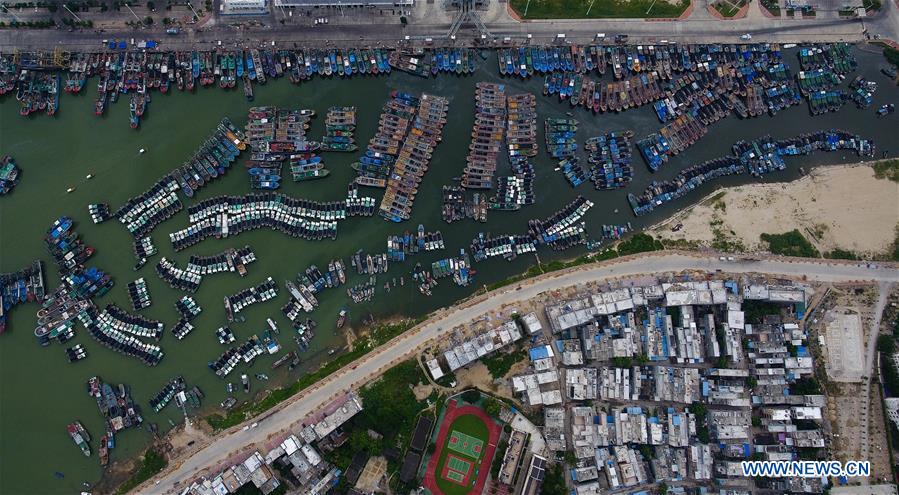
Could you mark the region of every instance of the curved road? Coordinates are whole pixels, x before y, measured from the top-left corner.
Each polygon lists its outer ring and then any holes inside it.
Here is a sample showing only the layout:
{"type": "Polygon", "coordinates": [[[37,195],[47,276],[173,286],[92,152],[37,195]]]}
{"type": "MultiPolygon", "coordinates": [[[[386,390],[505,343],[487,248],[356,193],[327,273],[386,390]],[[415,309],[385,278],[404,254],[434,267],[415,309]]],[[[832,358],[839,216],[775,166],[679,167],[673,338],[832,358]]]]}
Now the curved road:
{"type": "Polygon", "coordinates": [[[420,349],[451,330],[502,306],[534,298],[543,292],[586,283],[647,274],[658,274],[688,270],[717,271],[736,274],[753,273],[766,274],[824,282],[841,282],[864,281],[883,283],[899,283],[899,266],[883,262],[869,265],[818,260],[768,258],[758,260],[720,261],[717,256],[667,252],[641,255],[578,267],[569,270],[551,273],[474,298],[458,306],[437,312],[428,320],[339,371],[269,412],[265,419],[256,419],[258,426],[245,432],[240,425],[218,435],[187,458],[173,460],[167,470],[138,488],[137,493],[176,493],[184,489],[198,476],[216,474],[210,471],[236,453],[248,450],[285,431],[341,394],[380,376],[382,372],[395,364],[412,356],[420,349]]]}

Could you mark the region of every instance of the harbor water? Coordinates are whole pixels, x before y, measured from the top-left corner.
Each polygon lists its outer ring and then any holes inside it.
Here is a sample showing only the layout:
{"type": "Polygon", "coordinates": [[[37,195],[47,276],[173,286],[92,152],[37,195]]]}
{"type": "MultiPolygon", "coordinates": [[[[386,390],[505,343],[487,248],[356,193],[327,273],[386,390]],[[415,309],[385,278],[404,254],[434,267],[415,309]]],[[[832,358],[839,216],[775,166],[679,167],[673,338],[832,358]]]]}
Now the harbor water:
{"type": "MultiPolygon", "coordinates": [[[[39,346],[33,334],[37,304],[14,307],[0,343],[0,493],[73,493],[102,476],[97,456],[85,458],[66,433],[66,425],[78,419],[91,434],[95,453],[103,422],[94,399],[86,394],[85,383],[96,374],[108,383],[129,385],[147,423],[157,423],[161,433],[185,418],[173,404],[156,415],[147,401],[177,374],[205,393],[204,409],[212,413],[226,395],[225,384],[206,365],[225,350],[213,333],[226,322],[222,298],[273,277],[279,286],[278,298],[243,310],[244,321],[230,324],[238,343],[265,331],[269,316],[282,328],[280,354],[258,358],[249,370],[242,364],[229,378],[238,385],[240,374],[267,373],[271,381],[253,381],[253,393],[293,380],[328,359],[328,350],[345,346],[345,337],[335,329],[339,309],[349,307],[351,325],[359,329],[363,317],[421,316],[535,264],[532,254],[510,262],[496,258],[476,264],[475,284],[463,289],[444,278],[428,298],[419,293],[409,276],[417,261],[428,268],[434,260],[457,255],[479,232],[525,234],[529,219],[545,219],[580,194],[596,203],[584,218],[590,238],[599,239],[602,224],[632,224],[636,229],[661,220],[717,187],[757,181],[747,175],[720,179],[643,217],[635,218],[625,196],[642,191],[651,180],[667,180],[685,167],[729,153],[734,141],[770,135],[779,139],[822,129],[839,128],[875,140],[879,151],[896,155],[897,114],[877,119],[874,110],[884,103],[899,103],[899,89],[878,72],[883,57],[856,50],[860,74],[880,83],[871,108],[859,110],[849,101],[839,112],[811,118],[806,102],[776,114],[743,121],[733,115],[711,126],[706,137],[652,174],[634,149],[634,182],[618,191],[595,191],[590,181],[573,190],[543,149],[543,118],[552,117],[579,119],[578,142],[614,130],[634,130],[636,140],[660,128],[651,104],[619,114],[593,114],[542,94],[543,77],[500,79],[493,53],[473,75],[424,79],[395,71],[390,77],[316,78],[296,86],[284,77],[256,87],[252,105],[239,89],[198,88],[195,93],[155,93],[137,131],[130,128],[127,98],[110,105],[104,117],[94,117],[95,78],[80,95],[63,95],[57,116],[19,117],[16,99],[8,95],[0,101],[0,155],[12,155],[23,172],[14,193],[0,199],[0,272],[18,271],[35,259],[44,259],[48,292],[60,282],[42,240],[49,225],[62,214],[73,218],[80,237],[97,251],[87,263],[111,274],[117,285],[95,302],[100,309],[111,302],[131,311],[125,285],[144,276],[154,303],[139,314],[165,322],[162,363],[153,368],[98,345],[79,324],[73,344],[81,343],[88,351],[87,359],[69,365],[62,345],[39,346]],[[167,235],[188,225],[186,210],[154,229],[152,237],[160,252],[136,273],[131,237],[115,219],[96,226],[89,220],[88,203],[108,203],[113,211],[189,158],[224,116],[242,128],[250,105],[313,108],[317,113],[308,134],[312,140],[324,133],[324,113],[331,106],[357,106],[357,141],[363,146],[375,131],[382,104],[395,89],[415,94],[425,92],[449,99],[449,121],[419,190],[411,221],[399,224],[355,216],[339,223],[337,240],[306,241],[263,228],[224,239],[209,239],[175,254],[167,235]],[[508,95],[528,91],[537,95],[539,153],[536,159],[536,204],[514,212],[490,211],[486,225],[467,220],[447,225],[441,221],[441,188],[463,173],[474,115],[474,90],[477,81],[503,82],[508,95]],[[413,255],[404,263],[391,263],[387,275],[379,275],[373,301],[353,305],[342,287],[319,294],[320,307],[310,316],[319,323],[310,351],[299,354],[303,365],[289,373],[286,366],[272,372],[271,364],[286,351],[295,350],[289,323],[279,309],[289,299],[283,283],[312,264],[322,267],[338,256],[348,264],[348,286],[368,280],[349,267],[350,256],[359,248],[370,254],[384,252],[387,236],[417,229],[441,230],[447,249],[413,255]],[[162,255],[184,267],[190,254],[210,255],[249,244],[257,256],[243,279],[234,273],[209,274],[193,297],[203,308],[189,337],[177,341],[169,330],[178,318],[174,303],[184,294],[157,278],[153,267],[162,255]],[[403,276],[407,283],[385,293],[384,282],[403,276]]],[[[319,201],[342,200],[355,173],[349,166],[361,153],[322,153],[331,175],[321,180],[295,183],[285,178],[279,193],[319,201]]],[[[213,196],[249,194],[249,178],[240,159],[225,176],[202,189],[186,206],[213,196]]],[[[765,176],[765,181],[786,181],[799,177],[799,167],[858,161],[855,155],[837,152],[787,159],[788,169],[765,176]]],[[[152,440],[152,434],[142,428],[117,434],[112,463],[137,454],[152,440]]],[[[584,246],[561,253],[542,248],[541,261],[578,256],[584,246]]],[[[503,156],[496,176],[505,175],[510,167],[503,156]]],[[[381,190],[361,188],[361,193],[380,199],[381,190]]],[[[798,71],[794,52],[784,58],[798,71]]],[[[234,394],[241,402],[249,397],[239,390],[234,394]]]]}

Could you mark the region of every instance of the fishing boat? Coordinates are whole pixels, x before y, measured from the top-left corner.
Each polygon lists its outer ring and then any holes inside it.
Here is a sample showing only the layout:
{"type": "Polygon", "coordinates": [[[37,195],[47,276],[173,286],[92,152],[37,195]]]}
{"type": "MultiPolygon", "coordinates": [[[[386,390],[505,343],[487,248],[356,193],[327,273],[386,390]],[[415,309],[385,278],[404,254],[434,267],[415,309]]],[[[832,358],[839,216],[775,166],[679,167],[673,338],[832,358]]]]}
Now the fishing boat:
{"type": "Polygon", "coordinates": [[[75,421],[67,426],[67,430],[74,443],[80,448],[83,454],[88,458],[91,454],[89,443],[90,439],[89,435],[83,426],[79,421],[75,421]]]}
{"type": "Polygon", "coordinates": [[[342,308],[339,313],[337,321],[337,328],[340,329],[345,325],[347,319],[348,313],[347,309],[346,308],[342,308]]]}

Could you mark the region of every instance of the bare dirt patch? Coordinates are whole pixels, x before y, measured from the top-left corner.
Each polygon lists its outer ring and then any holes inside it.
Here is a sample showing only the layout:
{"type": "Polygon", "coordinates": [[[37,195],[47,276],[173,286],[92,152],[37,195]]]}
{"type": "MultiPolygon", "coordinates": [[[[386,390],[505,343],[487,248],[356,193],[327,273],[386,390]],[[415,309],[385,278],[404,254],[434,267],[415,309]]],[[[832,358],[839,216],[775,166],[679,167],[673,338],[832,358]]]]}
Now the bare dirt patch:
{"type": "Polygon", "coordinates": [[[700,203],[677,214],[669,220],[653,228],[652,234],[668,240],[696,241],[702,245],[711,246],[721,236],[742,244],[747,250],[764,249],[759,237],[763,233],[782,233],[797,229],[812,242],[821,253],[838,248],[869,255],[879,254],[888,250],[894,240],[899,217],[899,184],[886,179],[877,179],[871,166],[861,165],[821,167],[799,180],[787,183],[756,184],[727,188],[713,194],[700,203]],[[684,225],[676,232],[672,232],[671,227],[679,223],[684,225]]]}

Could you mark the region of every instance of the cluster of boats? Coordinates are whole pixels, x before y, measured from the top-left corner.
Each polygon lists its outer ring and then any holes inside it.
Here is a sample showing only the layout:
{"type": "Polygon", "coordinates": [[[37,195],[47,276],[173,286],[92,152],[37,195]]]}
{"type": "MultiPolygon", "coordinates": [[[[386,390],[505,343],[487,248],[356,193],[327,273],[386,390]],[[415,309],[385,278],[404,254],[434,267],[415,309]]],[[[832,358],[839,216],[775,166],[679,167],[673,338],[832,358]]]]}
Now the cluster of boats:
{"type": "Polygon", "coordinates": [[[59,107],[59,92],[60,78],[59,73],[23,69],[17,81],[16,99],[20,102],[20,116],[28,116],[34,113],[44,112],[49,116],[55,115],[59,107]]]}
{"type": "Polygon", "coordinates": [[[536,240],[531,235],[502,235],[495,237],[490,237],[490,235],[480,232],[472,241],[470,247],[475,262],[483,261],[493,257],[498,257],[500,256],[509,261],[516,259],[520,255],[536,252],[537,248],[536,240]]]}
{"type": "Polygon", "coordinates": [[[147,287],[145,279],[142,277],[127,284],[127,292],[133,308],[136,311],[146,308],[152,305],[152,301],[147,287]]]}
{"type": "Polygon", "coordinates": [[[224,297],[224,304],[228,321],[233,323],[234,319],[234,315],[240,312],[247,307],[254,304],[272,299],[277,296],[278,292],[277,285],[270,276],[264,281],[256,286],[245,289],[234,295],[224,297]]]}
{"type": "Polygon", "coordinates": [[[99,224],[113,217],[113,215],[107,203],[92,203],[88,205],[88,211],[94,224],[99,224]]]}
{"type": "Polygon", "coordinates": [[[97,319],[97,324],[104,328],[110,328],[115,330],[121,332],[144,338],[150,338],[157,341],[162,338],[164,325],[162,322],[145,317],[141,315],[134,315],[128,313],[114,304],[108,304],[97,319]]]}
{"type": "Polygon", "coordinates": [[[95,250],[83,242],[73,228],[73,221],[68,217],[63,216],[53,222],[44,238],[45,246],[61,271],[74,271],[84,264],[88,258],[94,254],[95,250]]]}
{"type": "Polygon", "coordinates": [[[123,384],[119,384],[115,387],[102,381],[99,376],[93,376],[87,383],[87,393],[96,400],[99,409],[105,423],[105,433],[100,439],[99,446],[100,464],[105,466],[108,462],[108,451],[115,448],[115,434],[125,429],[140,427],[143,421],[140,408],[132,399],[130,388],[123,384]]]}
{"type": "Polygon", "coordinates": [[[823,90],[813,93],[807,96],[810,113],[813,115],[820,115],[825,113],[838,111],[849,97],[843,90],[839,89],[826,90],[828,91],[823,90]]]}
{"type": "Polygon", "coordinates": [[[0,160],[0,196],[10,193],[18,183],[19,175],[19,169],[11,156],[7,155],[0,160]]]}
{"type": "Polygon", "coordinates": [[[551,157],[559,161],[556,170],[561,171],[572,187],[577,187],[588,179],[587,175],[580,163],[580,159],[577,154],[578,146],[576,138],[576,134],[578,127],[578,121],[571,118],[546,118],[545,123],[545,140],[547,151],[551,157]]]}
{"type": "Polygon", "coordinates": [[[305,317],[301,314],[306,313],[311,313],[318,306],[318,302],[309,287],[303,283],[301,275],[298,279],[299,285],[296,284],[289,280],[284,283],[290,296],[288,303],[281,307],[281,311],[291,322],[295,332],[295,340],[302,351],[306,350],[311,339],[314,335],[312,330],[315,326],[315,321],[305,317]]]}
{"type": "Polygon", "coordinates": [[[866,79],[862,76],[857,76],[849,85],[850,92],[849,97],[856,103],[857,107],[862,109],[870,107],[873,101],[873,96],[877,89],[877,82],[866,79]]]}
{"type": "Polygon", "coordinates": [[[0,334],[6,331],[7,315],[12,308],[20,304],[35,301],[41,304],[44,300],[45,292],[43,270],[43,265],[41,260],[33,261],[30,266],[16,272],[0,274],[0,334]]]}
{"type": "Polygon", "coordinates": [[[536,97],[529,92],[507,96],[506,103],[507,119],[506,136],[507,148],[512,175],[498,177],[496,194],[489,198],[489,209],[517,211],[521,206],[533,204],[535,200],[534,191],[534,167],[530,160],[538,153],[537,134],[537,126],[536,97]]]}
{"type": "Polygon", "coordinates": [[[87,353],[82,344],[77,344],[73,346],[65,349],[65,352],[69,363],[72,363],[87,358],[87,353]]]}
{"type": "Polygon", "coordinates": [[[433,276],[430,271],[423,267],[421,263],[417,263],[411,272],[411,277],[416,286],[421,294],[428,297],[432,295],[432,289],[438,285],[437,281],[433,276]]]}
{"type": "Polygon", "coordinates": [[[547,245],[556,250],[563,250],[578,244],[582,244],[586,242],[585,224],[582,220],[587,211],[593,206],[592,202],[579,195],[575,200],[551,216],[544,220],[533,219],[528,222],[528,233],[524,235],[502,235],[492,237],[488,234],[480,233],[473,239],[470,248],[476,263],[494,257],[501,257],[510,261],[523,254],[536,252],[539,246],[547,245]]]}
{"type": "Polygon", "coordinates": [[[441,214],[444,221],[448,223],[452,223],[467,218],[471,218],[479,222],[486,222],[488,208],[487,196],[483,193],[475,192],[470,199],[466,197],[465,191],[462,187],[456,186],[443,186],[442,191],[442,209],[441,214]]]}
{"type": "Polygon", "coordinates": [[[841,42],[830,44],[819,44],[808,46],[803,46],[799,48],[798,53],[799,62],[803,70],[826,67],[840,74],[844,74],[853,71],[857,68],[857,63],[851,50],[851,44],[841,42]]]}
{"type": "Polygon", "coordinates": [[[475,118],[471,133],[471,138],[466,159],[466,165],[461,178],[461,186],[466,189],[492,189],[494,185],[494,176],[497,165],[497,158],[502,153],[506,124],[506,103],[505,85],[485,82],[480,82],[476,84],[475,99],[475,118]]]}
{"type": "Polygon", "coordinates": [[[173,175],[167,174],[158,181],[146,191],[137,196],[131,198],[118,208],[114,215],[130,234],[137,238],[148,236],[156,226],[175,215],[184,207],[178,196],[177,192],[179,188],[178,182],[173,175]]]}
{"type": "Polygon", "coordinates": [[[216,330],[215,334],[220,344],[224,345],[232,343],[236,340],[234,335],[229,326],[224,326],[216,330]]]}
{"type": "Polygon", "coordinates": [[[185,269],[179,268],[176,263],[163,257],[156,265],[156,272],[161,279],[167,282],[173,288],[190,292],[196,292],[204,276],[222,272],[236,272],[242,277],[247,274],[246,265],[256,261],[255,254],[248,245],[239,249],[229,249],[221,253],[210,256],[201,256],[191,255],[185,269]]]}
{"type": "MultiPolygon", "coordinates": [[[[329,288],[335,288],[346,283],[345,264],[340,258],[329,262],[325,271],[320,270],[317,266],[313,264],[306,268],[303,274],[298,274],[297,278],[308,290],[311,294],[317,294],[329,288]]],[[[317,301],[313,298],[308,298],[316,305],[317,301]]]]}
{"type": "Polygon", "coordinates": [[[747,63],[781,57],[781,45],[765,43],[749,44],[685,44],[601,45],[536,46],[501,49],[498,58],[500,74],[523,77],[554,72],[590,73],[595,70],[600,76],[611,70],[616,81],[634,74],[655,72],[664,79],[670,79],[674,73],[703,69],[707,63],[747,63]]]}
{"type": "Polygon", "coordinates": [[[873,156],[875,148],[873,142],[853,134],[838,130],[821,131],[783,140],[775,140],[767,136],[751,142],[740,141],[733,146],[733,155],[717,158],[685,169],[671,180],[659,182],[653,181],[642,194],[629,194],[628,199],[635,214],[639,216],[652,212],[657,207],[680,198],[701,185],[719,177],[747,173],[758,176],[786,167],[783,157],[809,154],[815,151],[853,150],[860,156],[873,156]]]}
{"type": "Polygon", "coordinates": [[[425,94],[418,98],[408,94],[397,92],[392,96],[404,100],[415,109],[411,126],[404,137],[390,173],[387,178],[386,189],[379,208],[379,213],[385,220],[396,222],[407,220],[411,217],[412,209],[421,181],[427,169],[436,145],[442,140],[442,130],[447,121],[448,102],[446,98],[425,94]]]}
{"type": "Polygon", "coordinates": [[[192,197],[197,190],[218,177],[224,175],[246,146],[244,133],[239,129],[226,117],[221,120],[216,129],[186,163],[171,173],[180,186],[182,193],[188,198],[192,197]]]}
{"type": "MultiPolygon", "coordinates": [[[[476,54],[475,50],[468,48],[453,48],[449,47],[432,49],[418,48],[405,48],[389,52],[387,59],[390,66],[399,70],[422,77],[436,76],[440,73],[444,73],[460,75],[467,75],[472,73],[477,69],[476,54]]],[[[486,58],[486,52],[481,52],[482,58],[486,58]]]]}
{"type": "Polygon", "coordinates": [[[168,381],[160,391],[148,401],[154,412],[158,413],[180,392],[186,390],[186,385],[183,377],[179,375],[168,381]]]}
{"type": "Polygon", "coordinates": [[[62,277],[62,284],[48,294],[37,314],[37,324],[33,333],[41,346],[49,346],[51,339],[57,339],[61,344],[74,337],[74,320],[81,311],[93,307],[89,297],[95,285],[100,285],[105,289],[112,284],[107,275],[98,270],[90,269],[85,271],[80,275],[67,274],[62,277]]]}
{"type": "Polygon", "coordinates": [[[371,301],[375,293],[376,288],[374,278],[372,276],[368,282],[361,283],[347,289],[346,293],[354,303],[359,304],[365,302],[371,301]]]}
{"type": "Polygon", "coordinates": [[[556,250],[563,250],[585,241],[585,225],[582,220],[587,211],[593,206],[593,202],[579,196],[573,201],[551,216],[544,220],[533,219],[528,222],[530,235],[534,237],[539,245],[547,245],[556,250]]]}
{"type": "Polygon", "coordinates": [[[101,313],[91,305],[78,313],[77,317],[93,338],[103,345],[124,355],[136,358],[149,366],[155,366],[162,360],[164,353],[160,347],[141,340],[143,336],[157,339],[161,337],[163,329],[162,323],[153,321],[112,309],[115,313],[110,313],[110,309],[115,307],[110,305],[101,313]]]}
{"type": "Polygon", "coordinates": [[[633,131],[613,131],[605,134],[587,139],[585,146],[588,161],[591,165],[590,176],[597,190],[605,190],[623,188],[631,182],[633,176],[632,155],[630,140],[633,136],[633,131]]]}
{"type": "Polygon", "coordinates": [[[351,266],[356,269],[357,274],[362,275],[373,275],[381,273],[387,273],[388,269],[388,263],[389,259],[386,253],[370,254],[366,254],[360,249],[355,253],[351,259],[351,266]]]}
{"type": "MultiPolygon", "coordinates": [[[[249,365],[259,356],[267,353],[257,335],[253,335],[245,342],[237,347],[231,347],[226,350],[215,360],[208,363],[208,367],[220,378],[223,378],[232,372],[241,361],[249,365]]],[[[249,382],[245,375],[243,375],[245,390],[249,392],[249,382]]]]}
{"type": "Polygon", "coordinates": [[[418,229],[416,234],[412,234],[408,231],[401,235],[392,235],[387,237],[387,256],[390,261],[399,262],[405,261],[406,257],[410,255],[422,252],[444,249],[444,241],[440,231],[434,232],[426,232],[423,224],[419,224],[418,229]]]}
{"type": "Polygon", "coordinates": [[[309,127],[309,121],[316,113],[312,110],[292,110],[268,106],[264,107],[252,107],[248,114],[248,120],[245,128],[247,138],[253,152],[246,164],[251,181],[252,188],[272,190],[280,187],[281,171],[284,160],[288,160],[292,170],[296,169],[298,176],[304,171],[322,170],[324,166],[320,158],[313,153],[321,147],[320,143],[306,140],[306,132],[309,127]]]}
{"type": "Polygon", "coordinates": [[[438,280],[447,277],[452,276],[454,282],[459,286],[466,287],[472,282],[473,278],[476,274],[476,270],[472,268],[470,259],[465,249],[461,248],[458,256],[438,260],[432,263],[431,270],[433,278],[438,280]]]}
{"type": "Polygon", "coordinates": [[[199,316],[203,309],[191,296],[184,296],[176,301],[175,302],[175,307],[182,319],[189,321],[199,316]]]}
{"type": "Polygon", "coordinates": [[[688,113],[679,116],[660,129],[658,133],[654,133],[638,141],[636,145],[650,170],[654,172],[672,156],[676,155],[695,143],[708,132],[708,128],[690,114],[688,113]]]}
{"type": "Polygon", "coordinates": [[[560,101],[568,101],[572,108],[581,106],[595,113],[604,112],[617,112],[641,106],[660,98],[665,94],[661,87],[659,77],[654,73],[649,73],[630,76],[623,80],[606,82],[597,82],[585,75],[572,72],[556,72],[544,76],[543,96],[558,94],[560,101]]]}
{"type": "Polygon", "coordinates": [[[356,126],[356,107],[352,106],[341,107],[335,106],[328,109],[325,122],[326,133],[321,140],[321,151],[346,152],[351,152],[356,151],[358,147],[355,142],[354,134],[356,126]]]}
{"type": "Polygon", "coordinates": [[[223,196],[207,199],[188,208],[190,227],[168,234],[174,249],[180,251],[210,237],[223,238],[246,231],[267,227],[293,237],[311,240],[334,239],[337,234],[337,222],[351,216],[371,216],[373,208],[372,201],[355,201],[360,198],[325,203],[295,198],[275,193],[257,193],[244,196],[223,196]]]}
{"type": "Polygon", "coordinates": [[[181,318],[172,326],[172,333],[174,337],[178,340],[182,340],[193,331],[194,327],[190,321],[181,318]]]}
{"type": "Polygon", "coordinates": [[[382,188],[386,187],[388,178],[417,109],[418,99],[399,92],[394,91],[382,107],[376,134],[370,139],[365,154],[351,165],[358,175],[355,181],[359,186],[377,187],[382,188]]]}

